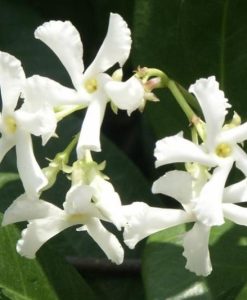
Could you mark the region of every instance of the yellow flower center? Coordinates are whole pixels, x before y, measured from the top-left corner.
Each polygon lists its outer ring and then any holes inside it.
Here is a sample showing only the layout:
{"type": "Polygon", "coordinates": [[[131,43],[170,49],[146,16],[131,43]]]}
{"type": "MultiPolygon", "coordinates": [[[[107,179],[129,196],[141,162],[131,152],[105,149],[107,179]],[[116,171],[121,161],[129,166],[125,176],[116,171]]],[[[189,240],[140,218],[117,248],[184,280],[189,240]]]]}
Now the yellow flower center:
{"type": "Polygon", "coordinates": [[[82,224],[86,222],[87,218],[87,215],[85,214],[81,214],[77,213],[79,214],[72,214],[68,216],[68,220],[74,223],[82,223],[82,224]]]}
{"type": "Polygon", "coordinates": [[[217,155],[218,156],[224,158],[225,158],[231,155],[232,151],[232,147],[228,144],[226,143],[222,143],[220,144],[216,147],[215,151],[217,155]]]}
{"type": "Polygon", "coordinates": [[[88,93],[93,93],[97,90],[98,86],[97,80],[94,78],[93,78],[86,80],[85,84],[84,85],[84,86],[88,93]]]}
{"type": "Polygon", "coordinates": [[[14,118],[10,116],[6,117],[4,121],[6,128],[6,130],[7,132],[12,134],[15,133],[17,127],[16,122],[14,118]]]}

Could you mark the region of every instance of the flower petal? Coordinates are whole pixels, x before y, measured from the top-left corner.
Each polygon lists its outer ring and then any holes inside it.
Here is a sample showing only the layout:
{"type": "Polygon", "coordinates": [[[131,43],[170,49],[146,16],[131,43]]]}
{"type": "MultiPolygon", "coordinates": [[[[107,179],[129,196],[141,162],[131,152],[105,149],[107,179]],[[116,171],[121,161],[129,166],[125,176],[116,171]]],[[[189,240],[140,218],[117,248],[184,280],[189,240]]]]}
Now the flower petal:
{"type": "Polygon", "coordinates": [[[127,221],[124,231],[124,241],[127,246],[132,250],[138,242],[148,236],[159,231],[181,224],[194,221],[195,220],[192,214],[190,214],[180,209],[167,209],[151,207],[145,203],[141,202],[135,202],[130,205],[123,206],[123,210],[127,221]]]}
{"type": "Polygon", "coordinates": [[[208,246],[209,236],[210,232],[210,228],[198,222],[196,222],[191,230],[186,233],[184,237],[183,242],[184,249],[183,256],[187,259],[186,268],[192,272],[194,272],[198,276],[207,276],[212,272],[212,268],[208,246]]]}
{"type": "Polygon", "coordinates": [[[87,150],[97,151],[97,152],[101,151],[100,136],[100,131],[105,111],[106,105],[106,99],[103,99],[102,96],[94,99],[90,104],[88,108],[84,119],[80,133],[79,140],[77,146],[77,150],[76,148],[78,159],[82,159],[84,155],[84,151],[87,150]]]}
{"type": "Polygon", "coordinates": [[[115,81],[113,80],[108,82],[105,87],[105,90],[108,96],[111,100],[118,108],[123,110],[127,110],[129,115],[135,110],[140,107],[142,100],[144,96],[144,89],[142,85],[138,79],[134,76],[131,77],[131,78],[124,82],[115,81]]]}
{"type": "Polygon", "coordinates": [[[247,176],[247,155],[242,148],[237,145],[234,148],[234,158],[236,163],[236,167],[243,172],[244,175],[247,176]]]}
{"type": "Polygon", "coordinates": [[[66,221],[66,219],[63,211],[61,210],[58,214],[51,217],[36,220],[32,221],[28,224],[27,228],[22,231],[22,237],[17,243],[16,249],[19,254],[26,257],[31,259],[35,258],[36,253],[41,246],[51,238],[56,235],[60,232],[67,228],[71,226],[70,222],[66,221]]]}
{"type": "Polygon", "coordinates": [[[2,135],[2,137],[0,139],[0,164],[7,153],[15,144],[15,139],[13,138],[7,138],[6,136],[2,135]]]}
{"type": "Polygon", "coordinates": [[[3,216],[2,226],[8,225],[14,223],[25,221],[29,221],[35,219],[43,218],[57,214],[62,210],[50,203],[42,200],[29,198],[26,194],[23,194],[20,196],[8,207],[3,216]]]}
{"type": "Polygon", "coordinates": [[[28,112],[22,109],[20,109],[15,112],[15,116],[18,127],[25,131],[37,136],[42,136],[43,140],[42,143],[44,146],[51,136],[52,137],[55,133],[57,123],[55,115],[52,109],[48,105],[44,105],[40,109],[33,112],[28,112]]]}
{"type": "Polygon", "coordinates": [[[62,63],[68,72],[75,88],[78,89],[80,88],[82,81],[82,74],[84,70],[83,59],[82,61],[83,52],[83,48],[79,33],[75,27],[68,21],[49,21],[40,26],[36,29],[34,34],[35,38],[39,39],[45,43],[55,53],[62,63]]]}
{"type": "Polygon", "coordinates": [[[21,65],[21,62],[13,56],[9,54],[4,52],[0,52],[0,82],[2,101],[2,112],[4,116],[10,114],[12,114],[17,104],[18,99],[21,91],[22,85],[25,79],[25,75],[21,65]]]}
{"type": "Polygon", "coordinates": [[[225,142],[228,143],[240,143],[246,140],[247,138],[247,122],[243,123],[243,124],[227,130],[222,131],[221,134],[220,139],[225,142]]]}
{"type": "Polygon", "coordinates": [[[49,78],[37,75],[28,78],[25,85],[23,95],[25,99],[24,106],[25,110],[29,111],[33,111],[39,108],[47,102],[52,108],[56,106],[64,105],[79,104],[87,104],[90,100],[87,93],[83,93],[83,89],[81,89],[79,94],[76,90],[64,86],[49,78]]]}
{"type": "Polygon", "coordinates": [[[222,208],[223,194],[225,183],[233,163],[234,162],[230,159],[223,164],[215,169],[212,176],[208,182],[204,186],[201,191],[200,196],[194,201],[195,205],[194,210],[198,220],[202,222],[205,226],[223,225],[224,221],[222,208]]]}
{"type": "Polygon", "coordinates": [[[122,67],[129,55],[131,47],[131,34],[129,29],[126,23],[121,16],[117,14],[111,13],[109,22],[108,31],[104,41],[99,50],[94,60],[85,72],[86,78],[94,76],[98,73],[105,71],[118,62],[122,67]]]}
{"type": "Polygon", "coordinates": [[[108,259],[117,264],[121,264],[123,262],[124,252],[124,251],[121,245],[117,239],[113,234],[106,230],[99,220],[95,218],[92,218],[86,225],[88,233],[105,253],[108,258],[108,259]]]}
{"type": "Polygon", "coordinates": [[[113,223],[118,229],[119,230],[121,230],[121,228],[125,223],[125,218],[124,218],[121,206],[121,201],[119,196],[114,189],[114,188],[110,182],[106,180],[101,176],[100,175],[96,175],[90,185],[94,190],[94,204],[99,211],[105,221],[109,221],[113,223]]]}
{"type": "Polygon", "coordinates": [[[183,138],[182,133],[180,133],[174,136],[164,138],[156,142],[156,146],[154,151],[154,155],[156,158],[155,166],[158,167],[162,165],[173,163],[182,162],[197,162],[207,166],[214,166],[216,163],[212,157],[207,154],[197,145],[187,139],[183,138]]]}
{"type": "Polygon", "coordinates": [[[192,197],[192,179],[191,175],[187,172],[183,171],[178,171],[174,170],[176,171],[171,171],[166,173],[166,174],[155,181],[152,187],[152,192],[155,193],[161,193],[165,195],[167,195],[175,199],[181,203],[182,204],[187,204],[191,201],[192,197]]]}
{"type": "Polygon", "coordinates": [[[227,99],[224,97],[224,93],[219,88],[219,84],[216,80],[214,76],[212,76],[206,79],[201,79],[197,80],[194,84],[190,86],[189,91],[195,95],[202,109],[206,124],[207,139],[206,142],[208,148],[211,152],[215,147],[217,138],[222,129],[227,111],[230,106],[227,99]]]}
{"type": "Polygon", "coordinates": [[[94,192],[93,188],[88,185],[82,184],[75,184],[77,185],[72,185],[66,195],[66,199],[64,203],[63,204],[65,212],[70,215],[84,214],[88,214],[93,217],[94,217],[98,216],[97,211],[92,204],[91,201],[94,192]]]}
{"type": "Polygon", "coordinates": [[[223,204],[223,210],[225,218],[226,218],[239,225],[242,225],[247,226],[247,209],[246,207],[242,207],[234,204],[223,204]]]}
{"type": "Polygon", "coordinates": [[[18,171],[24,187],[25,191],[30,198],[35,198],[43,187],[47,185],[48,181],[44,175],[37,162],[34,156],[31,137],[29,133],[19,130],[16,134],[16,143],[17,165],[18,171]]]}
{"type": "Polygon", "coordinates": [[[237,183],[233,184],[229,186],[224,189],[223,200],[224,203],[236,203],[247,202],[247,179],[244,179],[237,183]]]}

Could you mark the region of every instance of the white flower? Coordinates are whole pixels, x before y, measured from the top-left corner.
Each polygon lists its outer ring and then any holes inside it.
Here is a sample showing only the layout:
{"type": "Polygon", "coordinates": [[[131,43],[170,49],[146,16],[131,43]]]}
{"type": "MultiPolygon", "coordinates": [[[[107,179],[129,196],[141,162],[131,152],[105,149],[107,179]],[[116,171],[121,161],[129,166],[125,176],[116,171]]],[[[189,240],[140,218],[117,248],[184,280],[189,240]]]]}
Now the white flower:
{"type": "MultiPolygon", "coordinates": [[[[201,178],[193,179],[189,173],[182,171],[171,171],[154,182],[152,190],[155,193],[161,193],[175,198],[183,207],[183,209],[168,209],[151,207],[146,204],[141,202],[137,202],[127,206],[122,206],[127,220],[124,232],[124,241],[132,250],[139,241],[153,233],[181,224],[190,222],[194,222],[193,228],[186,233],[183,238],[184,255],[187,261],[186,268],[198,275],[206,276],[210,274],[212,269],[208,247],[209,236],[211,227],[203,224],[193,212],[194,200],[200,192],[202,183],[201,178]]],[[[224,190],[224,201],[221,205],[224,217],[238,224],[247,226],[247,209],[234,204],[234,203],[247,201],[246,192],[246,180],[242,181],[229,187],[224,190]]]]}
{"type": "Polygon", "coordinates": [[[120,230],[125,222],[122,214],[120,198],[110,183],[97,174],[89,185],[81,183],[74,184],[67,193],[65,201],[63,205],[64,209],[61,209],[54,205],[43,200],[32,200],[24,194],[17,198],[7,210],[4,214],[2,226],[17,222],[25,221],[29,221],[27,228],[23,230],[22,237],[17,244],[17,251],[22,255],[28,258],[34,258],[37,251],[44,243],[57,234],[70,226],[79,225],[84,225],[76,229],[79,231],[86,231],[92,237],[105,253],[109,259],[117,264],[122,263],[124,252],[122,246],[114,235],[104,228],[100,220],[111,222],[120,230]]]}
{"type": "Polygon", "coordinates": [[[96,151],[101,151],[100,138],[100,130],[104,115],[107,102],[111,100],[118,108],[127,110],[129,114],[140,106],[144,94],[144,90],[141,84],[136,77],[132,77],[125,82],[119,82],[114,80],[104,72],[117,63],[122,67],[129,55],[131,44],[130,30],[124,20],[117,14],[112,13],[110,17],[108,31],[104,41],[91,65],[84,72],[84,66],[82,58],[83,54],[83,48],[79,33],[73,25],[68,21],[50,21],[37,28],[35,32],[35,37],[43,42],[54,51],[68,72],[75,90],[69,89],[64,87],[52,80],[44,77],[36,76],[35,80],[32,79],[31,89],[35,90],[37,84],[39,91],[37,97],[40,99],[47,99],[53,105],[60,103],[62,98],[63,104],[85,104],[88,108],[82,126],[77,148],[78,159],[83,158],[85,149],[96,151]]]}
{"type": "Polygon", "coordinates": [[[25,84],[25,75],[19,60],[9,54],[4,52],[0,52],[0,82],[2,101],[2,112],[0,116],[0,130],[1,134],[0,143],[0,162],[12,147],[16,146],[17,163],[17,167],[25,190],[28,195],[34,197],[37,195],[41,188],[47,184],[47,180],[43,174],[34,156],[33,151],[32,142],[30,134],[33,134],[38,136],[46,133],[46,126],[44,120],[44,110],[36,110],[32,113],[30,113],[25,109],[25,105],[32,107],[32,103],[31,101],[27,104],[23,104],[21,108],[16,110],[17,103],[24,84],[25,84]]]}
{"type": "Polygon", "coordinates": [[[195,94],[200,105],[206,122],[205,126],[206,132],[206,137],[203,144],[197,145],[183,137],[181,133],[177,135],[165,138],[157,142],[154,154],[156,158],[156,167],[169,163],[184,162],[196,162],[209,168],[215,167],[212,172],[212,177],[204,186],[196,202],[195,211],[200,221],[204,224],[209,226],[216,225],[221,225],[224,221],[221,206],[223,192],[226,180],[234,162],[239,169],[246,175],[247,173],[247,156],[238,144],[244,141],[247,137],[247,123],[231,128],[228,126],[223,127],[227,110],[230,106],[224,96],[224,93],[219,89],[219,85],[214,76],[207,79],[200,79],[188,89],[195,94]]]}

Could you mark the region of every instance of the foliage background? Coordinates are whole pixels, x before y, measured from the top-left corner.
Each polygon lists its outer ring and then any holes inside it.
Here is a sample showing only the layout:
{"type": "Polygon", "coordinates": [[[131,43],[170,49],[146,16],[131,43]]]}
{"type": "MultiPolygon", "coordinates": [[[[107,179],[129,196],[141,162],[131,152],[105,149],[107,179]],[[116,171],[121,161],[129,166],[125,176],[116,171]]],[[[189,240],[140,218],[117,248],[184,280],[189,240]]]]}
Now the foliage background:
{"type": "MultiPolygon", "coordinates": [[[[27,76],[38,74],[52,78],[65,85],[71,86],[68,75],[56,57],[44,44],[34,39],[33,33],[36,27],[49,20],[70,20],[81,34],[84,47],[84,60],[86,67],[92,61],[105,36],[110,12],[118,12],[127,22],[132,31],[133,45],[130,59],[125,67],[126,77],[130,76],[137,65],[160,68],[186,88],[198,78],[215,75],[237,112],[246,120],[247,72],[247,2],[243,0],[72,0],[42,0],[0,0],[0,49],[14,55],[22,61],[27,76]]],[[[126,270],[107,265],[105,269],[95,268],[99,262],[105,262],[104,256],[95,244],[85,235],[69,229],[41,248],[35,261],[20,258],[15,252],[15,243],[19,236],[19,227],[10,226],[0,230],[0,299],[28,299],[32,300],[55,299],[100,299],[104,300],[119,299],[137,300],[142,299],[154,300],[175,299],[247,299],[247,249],[246,228],[227,223],[223,227],[213,229],[211,237],[211,254],[214,271],[207,279],[199,278],[184,269],[185,260],[182,256],[181,237],[185,229],[183,226],[158,233],[139,245],[135,251],[126,251],[126,270]],[[79,268],[80,275],[65,261],[72,256],[90,264],[88,268],[79,268]],[[143,263],[141,273],[137,271],[140,257],[143,263]]],[[[152,182],[167,169],[154,170],[153,152],[155,141],[159,138],[188,129],[187,121],[169,93],[165,90],[157,92],[160,102],[156,104],[149,103],[142,116],[138,111],[129,117],[121,111],[117,116],[108,109],[103,126],[103,152],[95,157],[98,161],[107,160],[106,173],[121,196],[123,203],[130,203],[134,201],[144,201],[154,206],[173,207],[177,205],[173,200],[162,197],[153,196],[150,191],[152,182]]],[[[52,140],[45,149],[41,149],[39,139],[35,140],[35,152],[41,165],[45,166],[47,162],[42,157],[52,158],[57,152],[62,150],[80,128],[83,112],[63,121],[57,130],[61,138],[52,140]]],[[[21,183],[16,179],[15,153],[11,152],[6,158],[1,166],[0,187],[0,206],[2,213],[8,206],[22,191],[21,183]]],[[[69,184],[61,175],[58,184],[44,196],[61,206],[69,184]]],[[[240,174],[232,174],[232,180],[236,180],[240,174]]]]}

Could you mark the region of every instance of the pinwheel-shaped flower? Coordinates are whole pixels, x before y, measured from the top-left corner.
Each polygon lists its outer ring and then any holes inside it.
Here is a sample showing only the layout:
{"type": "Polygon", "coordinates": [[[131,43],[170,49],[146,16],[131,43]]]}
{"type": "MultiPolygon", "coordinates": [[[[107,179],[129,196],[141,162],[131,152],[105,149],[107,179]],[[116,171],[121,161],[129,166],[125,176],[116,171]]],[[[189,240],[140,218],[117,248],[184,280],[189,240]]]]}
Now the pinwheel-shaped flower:
{"type": "Polygon", "coordinates": [[[196,201],[195,212],[199,220],[204,224],[209,226],[216,225],[221,225],[224,221],[221,205],[223,192],[226,180],[234,162],[239,169],[246,175],[247,173],[247,156],[238,144],[247,139],[247,123],[231,128],[231,126],[224,126],[225,117],[227,110],[230,106],[222,91],[219,89],[219,85],[214,76],[207,79],[200,79],[189,88],[190,92],[194,93],[201,107],[205,120],[205,139],[200,146],[184,138],[181,133],[177,135],[165,138],[157,142],[154,154],[156,158],[156,167],[170,163],[185,162],[195,162],[205,166],[209,169],[214,167],[210,180],[205,184],[196,201]]]}
{"type": "MultiPolygon", "coordinates": [[[[186,268],[198,275],[206,276],[209,275],[212,269],[208,247],[209,236],[211,227],[203,224],[197,217],[193,211],[193,208],[195,204],[193,200],[200,193],[202,181],[200,178],[194,180],[189,173],[182,171],[171,171],[154,182],[152,190],[155,193],[161,193],[175,198],[183,207],[183,209],[173,209],[157,208],[151,207],[142,202],[136,202],[130,205],[123,207],[127,221],[127,225],[125,226],[124,237],[125,242],[130,248],[134,248],[137,243],[144,238],[156,232],[185,223],[194,222],[193,228],[184,234],[183,243],[184,250],[183,254],[187,261],[186,268]]],[[[224,190],[223,204],[222,202],[221,207],[224,217],[238,224],[247,226],[247,208],[241,207],[233,203],[246,201],[246,180],[242,181],[229,187],[224,190]]]]}
{"type": "Polygon", "coordinates": [[[37,97],[45,99],[55,104],[63,99],[65,104],[85,104],[88,108],[82,126],[77,148],[78,159],[81,159],[84,155],[84,149],[96,151],[101,151],[100,138],[100,130],[107,102],[111,100],[117,108],[126,110],[130,113],[140,106],[144,94],[144,90],[138,79],[134,76],[125,82],[115,80],[104,72],[117,63],[122,67],[129,55],[131,44],[130,30],[124,20],[117,14],[111,14],[109,24],[107,35],[94,60],[88,68],[84,71],[84,66],[82,58],[83,54],[83,48],[79,33],[73,25],[68,21],[54,21],[46,22],[35,31],[35,37],[43,42],[54,51],[68,72],[76,92],[76,95],[73,89],[66,88],[52,80],[44,77],[37,76],[30,79],[30,87],[35,91],[38,86],[39,92],[37,97]]]}
{"type": "Polygon", "coordinates": [[[107,230],[105,228],[100,221],[101,220],[113,223],[119,230],[124,224],[124,219],[122,214],[120,198],[111,184],[100,176],[96,175],[90,184],[88,185],[82,183],[74,184],[67,193],[65,201],[63,205],[64,209],[61,209],[54,205],[43,200],[32,200],[24,194],[17,198],[5,212],[2,225],[6,225],[17,222],[24,221],[29,221],[27,228],[23,230],[22,237],[17,244],[17,251],[22,255],[28,258],[34,258],[37,250],[47,241],[55,235],[69,227],[76,225],[84,225],[76,230],[81,231],[86,231],[92,237],[105,253],[109,259],[117,264],[122,263],[124,252],[122,247],[115,236],[107,230]]]}
{"type": "Polygon", "coordinates": [[[25,75],[19,60],[9,54],[4,52],[0,52],[0,82],[2,101],[2,112],[0,118],[0,129],[1,133],[0,146],[0,162],[12,147],[16,146],[17,166],[25,191],[30,197],[36,197],[41,188],[47,184],[47,180],[43,174],[34,156],[31,137],[30,133],[39,136],[45,134],[49,131],[49,123],[47,126],[47,116],[43,109],[37,109],[31,113],[24,108],[27,107],[32,108],[32,102],[27,100],[20,108],[16,110],[18,100],[26,80],[25,75]]]}

